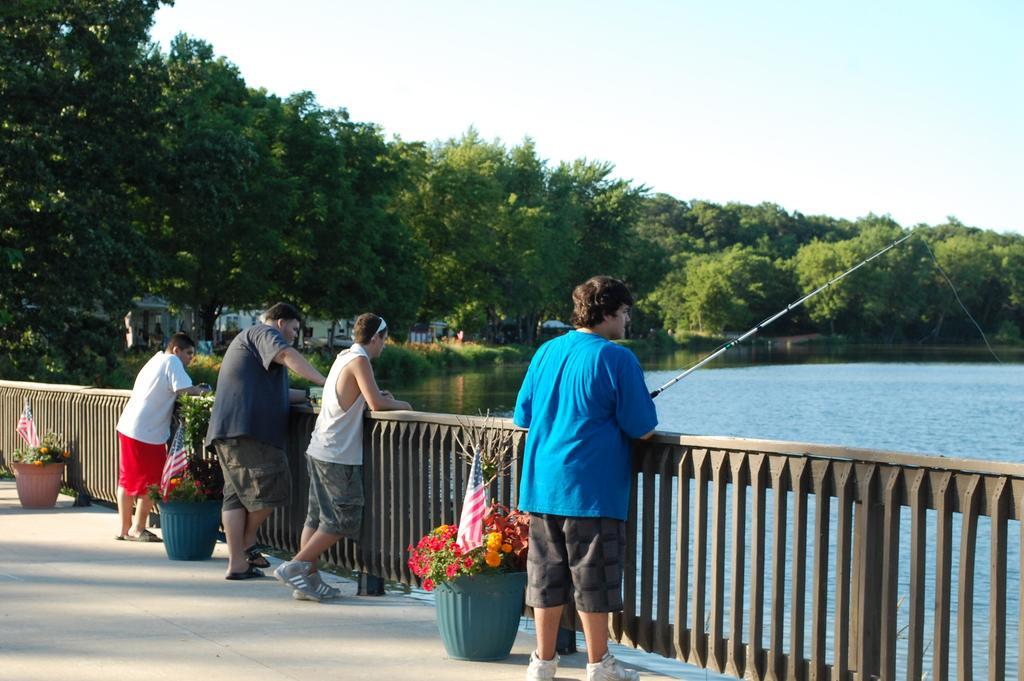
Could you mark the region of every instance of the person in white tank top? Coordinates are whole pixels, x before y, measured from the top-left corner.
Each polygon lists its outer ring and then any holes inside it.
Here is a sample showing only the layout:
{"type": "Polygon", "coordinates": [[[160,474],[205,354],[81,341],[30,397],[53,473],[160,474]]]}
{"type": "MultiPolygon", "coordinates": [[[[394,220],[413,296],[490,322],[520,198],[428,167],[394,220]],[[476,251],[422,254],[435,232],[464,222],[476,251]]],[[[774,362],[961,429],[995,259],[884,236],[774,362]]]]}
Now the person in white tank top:
{"type": "Polygon", "coordinates": [[[315,567],[321,554],[342,538],[359,539],[362,522],[363,497],[362,478],[364,413],[367,407],[374,411],[412,409],[409,403],[395,398],[377,386],[370,360],[377,358],[384,351],[388,325],[378,315],[367,313],[357,317],[353,331],[354,343],[350,349],[339,354],[328,373],[319,414],[306,452],[309,477],[309,509],[301,537],[300,550],[292,560],[281,565],[274,572],[275,577],[292,590],[294,599],[319,601],[339,596],[340,591],[324,583],[315,567]]]}

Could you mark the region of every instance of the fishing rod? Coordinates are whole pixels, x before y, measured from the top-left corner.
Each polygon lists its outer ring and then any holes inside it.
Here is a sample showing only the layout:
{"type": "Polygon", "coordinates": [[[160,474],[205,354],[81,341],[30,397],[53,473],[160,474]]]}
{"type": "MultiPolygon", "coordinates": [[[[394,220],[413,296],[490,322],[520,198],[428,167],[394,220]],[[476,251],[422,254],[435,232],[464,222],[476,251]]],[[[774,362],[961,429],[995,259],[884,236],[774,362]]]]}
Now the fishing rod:
{"type": "Polygon", "coordinates": [[[894,242],[796,301],[788,305],[782,310],[766,319],[740,336],[724,344],[707,356],[650,393],[651,397],[654,398],[667,389],[701,367],[758,332],[817,294],[841,280],[864,265],[887,252],[913,236],[912,232],[894,242]]]}

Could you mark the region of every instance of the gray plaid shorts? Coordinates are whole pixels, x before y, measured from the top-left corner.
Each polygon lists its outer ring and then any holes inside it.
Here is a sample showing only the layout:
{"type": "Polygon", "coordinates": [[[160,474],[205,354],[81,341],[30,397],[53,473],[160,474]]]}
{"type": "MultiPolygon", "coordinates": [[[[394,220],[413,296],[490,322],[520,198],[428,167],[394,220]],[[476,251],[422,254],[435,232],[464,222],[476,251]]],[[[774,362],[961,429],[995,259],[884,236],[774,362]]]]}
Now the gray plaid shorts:
{"type": "Polygon", "coordinates": [[[616,612],[622,610],[622,584],[626,537],[624,521],[605,517],[570,517],[546,514],[531,513],[527,573],[526,605],[543,608],[567,604],[571,589],[577,610],[584,612],[616,612]]]}
{"type": "Polygon", "coordinates": [[[364,501],[362,466],[327,462],[307,456],[307,467],[309,475],[309,496],[307,516],[305,526],[356,541],[360,539],[364,501]]]}

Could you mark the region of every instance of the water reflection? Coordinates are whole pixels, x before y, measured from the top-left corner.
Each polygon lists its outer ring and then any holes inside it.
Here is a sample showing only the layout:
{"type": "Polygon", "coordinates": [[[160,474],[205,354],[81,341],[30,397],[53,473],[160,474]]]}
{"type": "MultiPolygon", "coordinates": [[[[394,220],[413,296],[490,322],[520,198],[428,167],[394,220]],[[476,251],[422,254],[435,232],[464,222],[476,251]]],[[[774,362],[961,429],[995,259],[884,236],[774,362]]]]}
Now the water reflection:
{"type": "Polygon", "coordinates": [[[526,365],[504,366],[453,375],[436,376],[414,383],[405,385],[397,384],[392,385],[382,384],[399,398],[410,402],[417,411],[475,415],[488,410],[499,416],[511,416],[519,388],[526,370],[526,365]]]}
{"type": "MultiPolygon", "coordinates": [[[[990,363],[995,361],[985,347],[877,346],[856,345],[814,346],[800,344],[787,346],[759,344],[734,348],[702,368],[701,372],[722,369],[770,365],[892,363],[990,363]]],[[[436,376],[408,384],[381,382],[401,399],[409,400],[418,411],[474,415],[489,410],[499,415],[510,416],[527,366],[523,365],[502,365],[455,375],[436,376]]],[[[640,358],[653,388],[710,354],[710,350],[694,351],[681,350],[667,353],[643,353],[640,358]]],[[[1008,364],[1024,363],[1024,348],[997,348],[1000,358],[1008,364]]]]}
{"type": "MultiPolygon", "coordinates": [[[[701,369],[712,369],[767,364],[825,364],[829,363],[896,362],[928,363],[941,362],[972,363],[995,363],[993,355],[984,347],[895,346],[891,345],[834,345],[826,346],[802,344],[787,345],[759,343],[755,345],[742,345],[731,349],[701,369]]],[[[669,353],[641,355],[641,360],[646,370],[682,370],[696,363],[711,353],[713,349],[698,351],[681,350],[669,353]]],[[[1000,361],[1010,363],[1024,363],[1024,348],[996,348],[1000,361]]]]}

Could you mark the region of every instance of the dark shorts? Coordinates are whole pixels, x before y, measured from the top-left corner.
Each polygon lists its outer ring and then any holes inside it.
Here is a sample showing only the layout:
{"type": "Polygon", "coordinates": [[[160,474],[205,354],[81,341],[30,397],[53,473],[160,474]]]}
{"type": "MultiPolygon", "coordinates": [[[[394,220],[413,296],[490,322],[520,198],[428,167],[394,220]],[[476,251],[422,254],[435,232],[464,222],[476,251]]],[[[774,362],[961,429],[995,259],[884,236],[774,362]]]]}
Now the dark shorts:
{"type": "Polygon", "coordinates": [[[286,456],[283,450],[258,440],[245,437],[217,439],[213,443],[224,477],[224,510],[244,509],[253,511],[283,507],[289,503],[291,478],[286,456]]]}
{"type": "Polygon", "coordinates": [[[307,456],[307,466],[310,480],[308,510],[305,526],[356,541],[360,539],[364,501],[362,466],[326,462],[307,456]]]}
{"type": "Polygon", "coordinates": [[[622,611],[622,583],[625,552],[625,522],[617,519],[605,518],[572,517],[531,513],[529,534],[527,606],[545,608],[567,604],[571,592],[578,611],[597,613],[622,611]]]}

